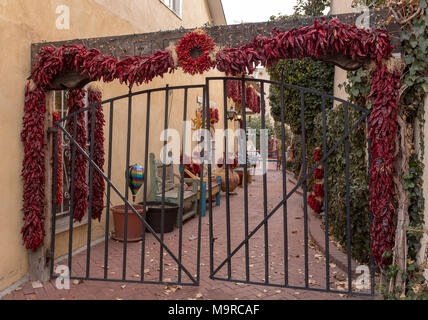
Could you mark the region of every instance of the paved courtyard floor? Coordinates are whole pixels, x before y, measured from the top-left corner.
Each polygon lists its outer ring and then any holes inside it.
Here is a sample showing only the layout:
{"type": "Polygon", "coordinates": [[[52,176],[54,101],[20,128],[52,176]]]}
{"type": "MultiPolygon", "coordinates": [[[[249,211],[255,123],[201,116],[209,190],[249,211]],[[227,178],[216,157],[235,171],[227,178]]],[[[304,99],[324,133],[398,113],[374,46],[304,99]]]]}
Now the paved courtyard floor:
{"type": "MultiPolygon", "coordinates": [[[[229,282],[209,279],[210,260],[209,247],[209,215],[201,218],[200,285],[196,287],[185,286],[97,281],[71,281],[70,290],[58,290],[55,285],[55,279],[45,283],[39,288],[33,288],[33,282],[25,283],[2,299],[7,300],[27,299],[32,300],[56,299],[69,300],[115,299],[120,300],[254,300],[308,300],[357,299],[341,294],[285,288],[281,287],[285,282],[284,253],[284,211],[282,207],[268,220],[268,245],[265,246],[265,228],[263,227],[250,239],[248,249],[248,266],[250,282],[264,282],[267,277],[274,286],[242,284],[237,281],[246,279],[246,247],[244,246],[232,257],[230,267],[233,281],[229,282]]],[[[294,287],[305,287],[304,218],[301,193],[295,193],[289,200],[287,205],[288,253],[288,284],[294,287]]],[[[159,244],[151,234],[147,234],[145,239],[144,268],[141,267],[142,242],[128,244],[126,276],[128,280],[139,281],[143,276],[145,281],[159,281],[160,251],[159,244]]],[[[214,249],[214,268],[218,267],[227,257],[226,198],[222,193],[221,205],[213,209],[213,234],[216,239],[214,249]]],[[[197,274],[198,218],[193,218],[183,225],[183,265],[192,276],[197,274]]],[[[236,195],[231,196],[230,206],[231,216],[230,234],[232,252],[245,238],[244,199],[244,189],[239,187],[236,195]]],[[[248,189],[249,231],[253,230],[264,218],[263,181],[262,176],[256,176],[248,189]]],[[[326,259],[313,243],[309,240],[308,261],[308,271],[309,287],[322,290],[326,285],[326,259]]],[[[270,213],[283,199],[282,172],[273,170],[274,165],[268,173],[267,186],[267,209],[270,213]]],[[[109,258],[107,271],[109,279],[121,279],[122,275],[123,244],[113,240],[109,240],[109,258]]],[[[104,261],[105,243],[101,242],[91,248],[90,277],[104,277],[104,261]]],[[[163,257],[163,281],[177,281],[179,270],[177,263],[164,250],[163,257]]],[[[346,273],[330,261],[330,280],[332,289],[344,290],[347,286],[346,273]]],[[[86,250],[74,255],[72,261],[72,276],[85,276],[86,260],[86,250]]],[[[178,258],[179,228],[172,233],[165,235],[165,243],[178,258]]],[[[228,267],[227,263],[215,275],[221,278],[227,277],[228,267]]],[[[287,176],[287,193],[295,186],[287,176]]],[[[182,282],[190,282],[189,277],[182,271],[182,282]]],[[[67,265],[67,260],[57,263],[67,265]]]]}

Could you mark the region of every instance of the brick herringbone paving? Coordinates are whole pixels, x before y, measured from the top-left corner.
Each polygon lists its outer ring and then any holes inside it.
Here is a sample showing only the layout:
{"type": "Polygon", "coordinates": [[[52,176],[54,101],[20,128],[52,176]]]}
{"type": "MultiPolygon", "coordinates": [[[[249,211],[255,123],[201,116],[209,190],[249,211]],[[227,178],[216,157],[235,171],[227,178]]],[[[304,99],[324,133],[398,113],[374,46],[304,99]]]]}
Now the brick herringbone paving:
{"type": "MultiPolygon", "coordinates": [[[[43,288],[33,289],[31,281],[2,299],[112,299],[165,300],[174,299],[247,300],[347,299],[351,298],[340,294],[284,288],[286,271],[284,261],[284,210],[281,206],[268,221],[265,234],[265,226],[261,227],[249,241],[248,248],[244,245],[231,259],[230,268],[233,281],[229,282],[210,279],[209,228],[209,215],[201,219],[200,286],[130,283],[98,281],[71,281],[70,290],[58,290],[55,285],[55,279],[43,284],[43,288]],[[247,269],[250,282],[264,283],[267,277],[268,282],[278,286],[270,286],[238,283],[247,279],[247,269]]],[[[302,208],[302,195],[296,192],[287,202],[288,284],[294,287],[305,287],[304,214],[302,208]]],[[[152,234],[145,234],[145,266],[141,267],[142,243],[128,243],[126,275],[127,280],[140,281],[143,275],[145,281],[159,281],[160,273],[160,246],[152,234]]],[[[213,209],[213,235],[215,239],[213,264],[215,269],[226,259],[228,250],[227,237],[226,197],[222,194],[221,205],[213,209]]],[[[244,210],[244,188],[237,188],[237,194],[230,197],[230,224],[231,252],[245,239],[246,229],[244,210]]],[[[182,264],[189,274],[197,278],[198,217],[184,223],[183,230],[182,264]]],[[[263,196],[263,178],[257,175],[248,188],[248,228],[250,232],[262,222],[265,212],[263,196]]],[[[309,238],[307,277],[310,288],[326,289],[326,258],[317,250],[309,238]]],[[[267,200],[266,209],[268,214],[283,200],[283,190],[282,175],[280,171],[269,170],[267,181],[267,200]]],[[[107,271],[109,279],[123,279],[123,243],[111,240],[108,243],[109,254],[107,271]]],[[[105,243],[103,242],[91,247],[90,278],[100,278],[104,276],[104,261],[105,243]]],[[[179,270],[178,265],[170,255],[163,251],[163,282],[177,282],[179,270]]],[[[347,287],[346,273],[330,262],[331,269],[330,274],[331,288],[340,290],[347,287]]],[[[72,260],[72,276],[85,277],[86,263],[86,250],[74,256],[72,260]]],[[[172,233],[165,235],[165,243],[177,258],[179,257],[179,228],[172,233]]],[[[229,264],[227,263],[217,272],[216,277],[227,278],[229,264]]],[[[182,281],[188,283],[192,281],[182,269],[182,281]]],[[[287,178],[287,193],[295,186],[287,178]]],[[[65,260],[58,263],[68,265],[65,260]]]]}

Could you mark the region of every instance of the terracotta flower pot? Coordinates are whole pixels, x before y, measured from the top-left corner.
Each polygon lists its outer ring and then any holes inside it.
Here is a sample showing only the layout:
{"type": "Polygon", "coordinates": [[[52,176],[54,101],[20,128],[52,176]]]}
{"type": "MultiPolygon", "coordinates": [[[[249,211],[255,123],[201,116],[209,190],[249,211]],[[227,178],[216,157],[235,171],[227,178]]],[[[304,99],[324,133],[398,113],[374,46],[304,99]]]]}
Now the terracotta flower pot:
{"type": "MultiPolygon", "coordinates": [[[[229,166],[228,165],[229,175],[229,192],[233,192],[238,186],[240,182],[240,178],[238,174],[229,166]]],[[[216,174],[221,177],[221,188],[222,192],[226,192],[226,173],[224,169],[225,168],[221,168],[216,174]]]]}
{"type": "MultiPolygon", "coordinates": [[[[128,208],[127,238],[127,241],[132,242],[138,241],[142,240],[143,225],[140,219],[136,216],[131,208],[128,208]]],[[[124,241],[125,227],[125,205],[121,205],[110,208],[113,215],[115,230],[115,232],[112,237],[116,240],[120,241],[124,241]]],[[[143,206],[139,205],[134,205],[134,207],[141,216],[143,216],[143,206]]],[[[149,210],[147,207],[147,211],[149,210]]]]}

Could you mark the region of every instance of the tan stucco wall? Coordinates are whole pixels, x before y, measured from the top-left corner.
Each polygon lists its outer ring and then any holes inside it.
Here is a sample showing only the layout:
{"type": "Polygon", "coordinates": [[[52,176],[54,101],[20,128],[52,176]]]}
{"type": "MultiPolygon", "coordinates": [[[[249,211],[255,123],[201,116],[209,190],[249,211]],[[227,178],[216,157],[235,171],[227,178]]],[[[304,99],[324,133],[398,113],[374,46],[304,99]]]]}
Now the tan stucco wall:
{"type": "MultiPolygon", "coordinates": [[[[1,158],[0,163],[2,170],[0,189],[2,200],[0,207],[0,271],[0,290],[9,286],[27,273],[28,269],[27,254],[23,246],[20,232],[22,224],[21,202],[22,192],[22,184],[20,175],[23,152],[20,136],[22,124],[24,97],[24,87],[30,71],[30,43],[138,33],[177,28],[181,26],[188,28],[201,26],[210,20],[209,13],[205,1],[197,0],[184,0],[182,21],[158,0],[128,0],[124,1],[102,0],[0,0],[0,82],[1,105],[0,110],[0,150],[6,151],[1,158]],[[55,28],[56,15],[55,10],[58,5],[68,5],[71,11],[71,30],[59,30],[55,28]]],[[[203,83],[201,78],[192,78],[180,79],[180,73],[176,71],[175,75],[169,76],[162,82],[156,79],[151,85],[160,86],[168,81],[170,85],[185,81],[189,83],[203,83]]],[[[127,92],[127,89],[115,83],[104,86],[105,98],[127,92]]],[[[67,245],[66,236],[62,235],[57,238],[57,256],[63,254],[67,245]]],[[[103,228],[94,223],[94,240],[103,233],[103,228]]],[[[114,181],[122,182],[124,170],[118,170],[114,176],[114,181]]],[[[85,236],[76,235],[76,247],[85,244],[85,236]]],[[[119,157],[115,161],[121,162],[120,166],[124,167],[125,161],[119,157]]],[[[140,156],[133,156],[131,160],[140,162],[140,156]]],[[[86,234],[84,226],[77,231],[86,234]]],[[[116,134],[117,142],[120,146],[121,140],[116,134]]],[[[136,128],[143,125],[144,119],[136,128]]]]}
{"type": "MultiPolygon", "coordinates": [[[[338,67],[335,67],[334,91],[334,96],[342,99],[347,100],[348,99],[348,95],[343,87],[339,89],[339,85],[344,83],[347,79],[347,71],[344,70],[338,67]]],[[[332,0],[331,9],[331,14],[340,14],[352,12],[354,11],[352,7],[352,0],[332,0]]],[[[335,103],[339,104],[338,102],[335,103]]]]}

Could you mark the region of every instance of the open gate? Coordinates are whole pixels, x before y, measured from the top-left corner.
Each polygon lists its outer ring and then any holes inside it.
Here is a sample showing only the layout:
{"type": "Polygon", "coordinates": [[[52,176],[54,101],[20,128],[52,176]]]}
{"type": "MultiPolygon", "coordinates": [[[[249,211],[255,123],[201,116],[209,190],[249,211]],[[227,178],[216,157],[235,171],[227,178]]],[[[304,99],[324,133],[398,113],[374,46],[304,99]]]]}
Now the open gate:
{"type": "MultiPolygon", "coordinates": [[[[305,142],[305,108],[304,95],[309,94],[316,95],[322,100],[323,152],[322,160],[310,168],[304,156],[301,179],[292,185],[288,184],[285,137],[285,130],[282,124],[282,184],[281,199],[269,208],[268,161],[262,161],[262,189],[257,199],[263,202],[263,212],[258,216],[252,213],[249,197],[250,188],[247,174],[250,169],[248,162],[248,153],[244,149],[243,174],[243,187],[244,201],[242,209],[241,232],[239,236],[232,228],[232,215],[240,214],[231,210],[232,196],[229,191],[229,172],[225,171],[226,188],[225,199],[225,211],[213,210],[212,200],[212,180],[208,178],[210,277],[215,280],[297,289],[366,295],[373,295],[375,286],[373,260],[370,266],[370,289],[363,291],[353,291],[353,283],[356,277],[351,260],[351,228],[349,155],[350,151],[349,136],[360,126],[366,124],[371,111],[346,101],[314,90],[272,81],[249,78],[209,77],[203,85],[168,87],[133,92],[86,107],[59,120],[51,130],[54,134],[54,172],[57,172],[59,136],[60,131],[70,142],[70,208],[73,208],[75,161],[77,154],[82,154],[89,164],[88,175],[89,198],[91,200],[94,174],[101,175],[106,183],[106,212],[110,211],[113,199],[125,207],[124,241],[120,243],[112,241],[110,231],[110,215],[106,213],[104,241],[96,245],[104,246],[103,256],[94,256],[91,251],[92,237],[92,209],[89,200],[86,240],[86,264],[82,265],[73,265],[73,234],[76,229],[72,213],[69,217],[68,249],[64,260],[71,279],[144,283],[155,284],[199,285],[200,280],[202,221],[202,206],[199,206],[197,230],[193,230],[195,236],[194,249],[189,249],[190,241],[184,241],[185,233],[183,229],[185,176],[183,170],[179,169],[180,198],[178,231],[177,238],[170,240],[163,230],[157,234],[146,221],[147,205],[149,201],[148,178],[144,180],[143,214],[139,213],[129,198],[129,179],[119,180],[114,172],[113,158],[116,154],[114,148],[121,144],[125,147],[125,156],[122,160],[123,173],[136,161],[132,155],[136,148],[144,149],[143,156],[139,160],[147,171],[150,166],[149,159],[151,141],[160,139],[158,135],[152,133],[153,128],[169,129],[173,119],[185,123],[190,119],[188,109],[190,91],[196,90],[201,98],[203,127],[210,131],[210,101],[213,83],[220,83],[223,89],[224,129],[228,129],[227,113],[229,106],[226,90],[228,80],[239,81],[243,89],[242,104],[242,128],[246,133],[247,121],[245,89],[246,83],[259,84],[261,97],[261,129],[265,129],[266,111],[265,98],[267,86],[279,86],[281,94],[281,118],[284,125],[285,88],[299,91],[301,98],[302,154],[307,154],[305,142]],[[345,145],[346,186],[347,254],[347,290],[336,290],[332,288],[332,276],[329,245],[328,181],[327,160],[341,145],[345,145]],[[313,287],[311,277],[310,244],[308,227],[307,186],[309,178],[320,165],[324,166],[325,249],[324,284],[313,287]],[[89,131],[89,151],[84,150],[76,140],[76,125],[78,115],[82,113],[94,113],[97,108],[103,108],[108,114],[108,147],[105,172],[94,163],[94,116],[89,131]],[[290,236],[288,204],[298,192],[302,192],[303,232],[303,268],[297,268],[290,260],[290,250],[288,241],[290,236]],[[329,148],[326,139],[328,101],[341,103],[344,110],[344,123],[345,131],[342,137],[329,148]],[[130,215],[136,216],[143,223],[141,243],[130,243],[126,237],[130,215]],[[253,261],[251,242],[258,237],[259,230],[263,232],[258,245],[264,249],[260,268],[253,261]],[[171,98],[174,92],[179,92],[180,103],[183,107],[182,113],[172,115],[171,98]],[[144,141],[134,144],[136,133],[133,129],[136,122],[144,129],[144,141]],[[362,114],[354,124],[349,121],[350,107],[362,114]],[[151,115],[159,113],[163,108],[163,125],[156,123],[151,115]],[[114,128],[119,121],[126,121],[126,135],[114,128]],[[302,284],[292,283],[291,276],[297,272],[302,273],[302,284]],[[280,272],[272,268],[274,250],[279,259],[274,262],[282,268],[280,272]],[[276,226],[283,224],[276,234],[272,234],[271,222],[276,226]],[[138,108],[138,114],[145,120],[142,126],[140,118],[133,116],[138,108]],[[68,122],[73,122],[74,128],[71,135],[68,122]],[[274,236],[276,247],[268,240],[274,236]],[[283,222],[274,221],[280,215],[283,222]],[[117,133],[121,138],[114,140],[117,133]],[[224,232],[217,231],[224,227],[224,232]],[[240,258],[236,263],[233,258],[240,258]]],[[[167,161],[163,160],[161,185],[162,221],[164,221],[167,186],[166,179],[167,161]]],[[[212,177],[215,165],[208,160],[206,169],[202,164],[199,187],[204,185],[203,175],[212,177]]],[[[53,199],[52,208],[52,257],[55,252],[55,231],[57,207],[53,199]]],[[[180,149],[186,150],[186,131],[183,127],[180,149]]],[[[57,277],[54,260],[51,264],[51,277],[57,277]]],[[[56,175],[53,175],[53,195],[56,195],[56,175]]],[[[226,142],[223,150],[227,156],[230,151],[226,142]]],[[[166,135],[162,146],[168,144],[166,135]]],[[[205,146],[211,146],[210,141],[205,141],[205,146]]],[[[205,149],[200,155],[206,157],[205,149]]],[[[185,161],[183,153],[181,161],[185,161]]]]}
{"type": "MultiPolygon", "coordinates": [[[[158,233],[147,223],[146,216],[148,210],[149,196],[147,173],[143,188],[142,214],[136,209],[136,205],[129,200],[129,180],[126,174],[136,157],[130,157],[136,148],[145,151],[137,158],[147,172],[151,164],[149,162],[150,140],[159,141],[159,135],[153,134],[154,129],[168,129],[171,119],[171,99],[176,91],[183,95],[183,123],[188,119],[188,97],[191,91],[196,91],[202,98],[205,94],[205,85],[191,85],[187,86],[159,88],[134,92],[97,103],[81,109],[60,119],[50,131],[54,133],[54,164],[53,172],[57,172],[58,164],[59,132],[69,142],[69,178],[70,184],[65,191],[69,191],[70,197],[69,208],[73,208],[75,190],[74,179],[77,170],[76,163],[76,155],[83,155],[89,166],[87,184],[89,188],[88,215],[85,250],[87,262],[83,265],[73,263],[73,243],[77,228],[71,209],[69,213],[68,244],[66,256],[56,264],[68,267],[66,274],[70,279],[84,280],[145,283],[152,284],[199,285],[200,273],[201,229],[201,213],[198,214],[198,227],[194,232],[197,239],[190,255],[185,253],[191,250],[183,245],[183,225],[184,205],[179,206],[178,216],[181,223],[177,223],[179,228],[177,240],[168,241],[164,228],[166,195],[169,190],[167,171],[168,165],[166,157],[162,161],[159,177],[160,182],[159,205],[161,209],[161,229],[158,233]],[[93,192],[93,182],[95,174],[101,175],[106,184],[106,212],[111,212],[113,197],[116,205],[120,204],[124,206],[124,237],[121,243],[112,240],[110,230],[110,214],[105,214],[105,227],[104,242],[98,245],[104,246],[103,256],[94,256],[91,251],[93,244],[92,231],[92,213],[91,200],[93,192]],[[90,128],[87,152],[76,140],[76,127],[78,116],[84,114],[95,114],[96,107],[108,112],[108,147],[106,163],[107,173],[97,166],[94,160],[94,127],[95,116],[90,117],[92,124],[90,128]],[[136,243],[127,240],[129,225],[128,221],[134,215],[141,223],[141,241],[136,243]],[[135,144],[133,138],[142,132],[133,132],[133,124],[135,125],[136,114],[140,115],[139,124],[144,128],[145,138],[143,143],[135,144]],[[112,162],[118,153],[117,148],[120,145],[124,146],[123,164],[114,166],[112,162]],[[163,126],[154,121],[150,114],[158,113],[164,107],[163,126]],[[124,174],[114,181],[114,172],[118,167],[124,174]],[[122,130],[114,130],[122,120],[122,130]],[[156,109],[152,107],[156,99],[156,109]],[[141,118],[146,118],[142,126],[141,118]],[[75,128],[70,130],[69,123],[75,128]],[[163,99],[163,106],[158,105],[163,99]],[[134,100],[138,100],[137,108],[134,100]],[[115,140],[115,135],[120,136],[115,140]]],[[[58,207],[53,196],[52,209],[52,241],[51,254],[55,257],[55,230],[58,207]]],[[[183,204],[185,179],[181,169],[178,184],[180,184],[179,203],[183,204]]],[[[57,278],[54,261],[52,260],[50,272],[52,278],[57,278]]],[[[56,195],[57,175],[53,174],[53,195],[56,195]]],[[[186,136],[182,140],[182,149],[185,150],[186,136]]],[[[167,139],[164,139],[163,146],[167,145],[167,139]]]]}
{"type": "MultiPolygon", "coordinates": [[[[236,208],[231,211],[232,196],[229,195],[229,175],[226,169],[226,201],[225,212],[214,211],[210,207],[210,275],[212,279],[239,283],[356,295],[375,295],[375,270],[373,261],[370,257],[370,266],[356,266],[351,257],[351,198],[350,159],[350,135],[361,126],[366,126],[371,111],[339,98],[308,88],[273,81],[250,78],[211,77],[206,79],[206,90],[209,102],[211,85],[220,82],[226,92],[227,81],[238,81],[242,89],[242,127],[248,139],[246,97],[245,90],[246,84],[259,85],[261,100],[260,113],[260,129],[266,129],[266,86],[277,86],[280,90],[282,149],[282,195],[279,201],[269,204],[269,197],[267,149],[260,151],[262,158],[262,189],[251,191],[258,194],[254,201],[263,201],[263,211],[256,215],[252,211],[252,205],[249,200],[249,153],[246,149],[242,152],[245,159],[240,162],[243,169],[243,184],[244,202],[237,212],[236,208]],[[336,281],[330,253],[328,179],[327,160],[343,144],[345,148],[346,207],[345,212],[347,238],[345,251],[347,268],[344,281],[346,286],[340,290],[333,289],[332,283],[336,281]],[[317,283],[311,274],[311,270],[322,268],[322,263],[310,268],[313,263],[309,259],[310,243],[308,225],[308,181],[316,169],[322,165],[324,169],[324,247],[324,276],[321,283],[317,283]],[[284,118],[284,111],[287,106],[284,97],[284,89],[294,90],[300,94],[301,110],[300,118],[302,128],[301,135],[303,160],[300,180],[288,186],[284,118]],[[307,158],[312,156],[307,153],[305,139],[305,98],[308,94],[317,96],[322,102],[322,160],[308,168],[307,158]],[[288,240],[295,231],[288,228],[290,215],[287,204],[301,191],[301,201],[303,216],[303,247],[301,256],[305,261],[297,268],[293,263],[288,240]],[[335,102],[342,103],[335,108],[343,108],[344,134],[329,147],[327,143],[327,110],[331,108],[335,102]],[[258,247],[263,249],[262,259],[252,252],[251,243],[259,232],[263,232],[258,240],[258,247]],[[232,220],[236,214],[242,217],[236,224],[241,224],[239,237],[236,233],[237,229],[232,220]],[[272,267],[273,250],[282,257],[276,262],[280,269],[272,267]],[[350,115],[351,109],[359,113],[356,121],[351,124],[350,115]],[[273,235],[272,226],[282,225],[273,235]],[[356,284],[366,283],[363,288],[354,289],[356,284]],[[282,214],[282,220],[271,221],[282,214]],[[282,241],[278,241],[278,234],[282,236],[282,241]],[[302,275],[299,280],[296,274],[302,275]],[[276,241],[268,241],[274,237],[276,241]],[[220,227],[218,221],[223,221],[220,227]],[[282,252],[278,253],[279,248],[282,252]]],[[[367,168],[370,168],[370,140],[367,144],[367,168]]],[[[224,97],[224,111],[226,115],[228,103],[226,93],[224,97]]],[[[228,143],[225,143],[225,154],[229,155],[228,143]]],[[[225,115],[225,130],[228,130],[228,122],[225,115]]],[[[212,168],[211,164],[208,169],[211,176],[212,168]]],[[[247,143],[243,143],[244,148],[247,148],[247,143]]]]}

